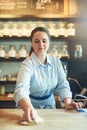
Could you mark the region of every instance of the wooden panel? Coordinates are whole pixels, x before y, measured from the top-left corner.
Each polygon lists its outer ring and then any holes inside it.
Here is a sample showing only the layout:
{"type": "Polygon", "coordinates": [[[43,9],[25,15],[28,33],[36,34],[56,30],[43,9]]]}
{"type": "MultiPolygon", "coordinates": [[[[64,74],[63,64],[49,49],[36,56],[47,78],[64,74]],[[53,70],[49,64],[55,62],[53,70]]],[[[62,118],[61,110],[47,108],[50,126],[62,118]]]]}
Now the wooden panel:
{"type": "Polygon", "coordinates": [[[1,0],[0,3],[0,17],[3,18],[11,18],[26,17],[40,17],[49,18],[53,17],[51,18],[63,17],[67,15],[68,15],[68,0],[3,0],[5,1],[1,0]]]}

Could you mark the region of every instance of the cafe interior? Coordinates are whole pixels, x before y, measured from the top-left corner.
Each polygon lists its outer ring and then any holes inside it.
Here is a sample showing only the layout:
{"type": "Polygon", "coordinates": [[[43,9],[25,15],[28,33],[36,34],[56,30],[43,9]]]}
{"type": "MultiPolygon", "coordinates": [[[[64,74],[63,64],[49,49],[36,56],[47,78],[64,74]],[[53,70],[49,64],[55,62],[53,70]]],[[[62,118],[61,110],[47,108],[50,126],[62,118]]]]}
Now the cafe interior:
{"type": "Polygon", "coordinates": [[[40,130],[47,129],[53,130],[55,127],[55,130],[70,130],[77,129],[82,130],[87,128],[87,0],[0,0],[0,130],[9,130],[13,129],[14,130],[21,128],[22,130],[26,129],[26,130],[30,128],[30,130],[37,129],[42,129],[40,130]],[[21,125],[18,124],[21,118],[20,115],[24,112],[19,108],[17,108],[14,98],[14,94],[16,83],[17,76],[20,66],[21,62],[29,56],[29,50],[31,46],[31,42],[30,38],[31,32],[37,26],[45,27],[49,30],[51,38],[50,48],[49,46],[48,54],[57,57],[61,62],[67,79],[69,83],[72,94],[72,100],[76,102],[81,102],[84,104],[84,108],[77,112],[73,110],[72,111],[64,110],[64,104],[61,100],[59,96],[54,93],[56,104],[56,109],[54,110],[47,109],[47,110],[41,109],[43,110],[37,110],[40,116],[44,118],[44,123],[40,122],[42,124],[36,125],[39,122],[35,122],[31,124],[25,122],[21,125]],[[23,128],[22,125],[26,125],[23,128]]]}
{"type": "MultiPolygon", "coordinates": [[[[20,65],[20,64],[28,55],[30,47],[30,34],[33,28],[37,27],[35,26],[40,26],[45,27],[49,30],[51,37],[51,44],[48,52],[49,54],[57,57],[61,60],[64,70],[66,74],[66,77],[70,84],[70,86],[72,93],[72,98],[75,100],[87,100],[87,46],[87,10],[86,6],[87,2],[86,0],[43,0],[40,1],[36,0],[35,1],[31,0],[16,0],[18,1],[12,0],[7,0],[3,1],[1,0],[0,3],[0,108],[15,108],[14,93],[17,75],[20,65]]],[[[57,107],[58,109],[58,105],[61,107],[61,105],[59,105],[60,101],[59,97],[54,94],[55,98],[57,102],[57,107]]]]}

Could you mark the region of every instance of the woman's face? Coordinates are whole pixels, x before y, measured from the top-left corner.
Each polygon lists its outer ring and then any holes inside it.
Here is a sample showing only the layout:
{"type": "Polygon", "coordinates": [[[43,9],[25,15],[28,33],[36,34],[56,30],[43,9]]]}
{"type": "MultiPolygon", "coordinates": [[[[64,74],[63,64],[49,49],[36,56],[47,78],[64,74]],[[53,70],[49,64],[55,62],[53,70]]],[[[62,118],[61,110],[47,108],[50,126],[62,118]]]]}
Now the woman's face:
{"type": "Polygon", "coordinates": [[[32,46],[36,55],[45,54],[49,48],[49,38],[47,34],[45,32],[41,31],[38,31],[34,33],[32,40],[32,46]]]}

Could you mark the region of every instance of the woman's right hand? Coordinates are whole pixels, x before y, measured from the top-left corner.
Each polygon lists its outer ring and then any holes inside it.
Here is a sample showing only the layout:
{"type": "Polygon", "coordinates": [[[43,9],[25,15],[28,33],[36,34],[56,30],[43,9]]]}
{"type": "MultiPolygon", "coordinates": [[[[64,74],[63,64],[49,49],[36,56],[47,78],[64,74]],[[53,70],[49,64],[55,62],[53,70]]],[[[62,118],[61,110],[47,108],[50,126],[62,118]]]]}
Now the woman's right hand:
{"type": "Polygon", "coordinates": [[[24,113],[22,117],[22,121],[31,122],[36,119],[37,113],[30,101],[30,98],[29,100],[27,99],[23,99],[19,101],[19,106],[21,106],[22,110],[23,108],[24,113]]]}
{"type": "Polygon", "coordinates": [[[22,122],[23,121],[31,122],[34,121],[37,115],[37,113],[35,109],[33,108],[28,108],[26,111],[25,110],[22,118],[22,122]]]}

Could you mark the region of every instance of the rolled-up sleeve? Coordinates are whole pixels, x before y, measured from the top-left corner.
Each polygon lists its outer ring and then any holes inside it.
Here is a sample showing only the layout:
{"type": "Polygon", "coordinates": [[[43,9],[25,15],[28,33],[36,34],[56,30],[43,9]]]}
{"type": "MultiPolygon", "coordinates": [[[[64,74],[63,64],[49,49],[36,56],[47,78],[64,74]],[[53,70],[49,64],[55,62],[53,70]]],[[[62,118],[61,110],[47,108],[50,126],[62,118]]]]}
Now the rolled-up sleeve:
{"type": "Polygon", "coordinates": [[[16,84],[15,92],[14,93],[14,98],[17,105],[18,103],[21,99],[27,98],[25,99],[29,99],[30,90],[29,92],[30,85],[30,81],[32,74],[32,69],[30,64],[32,63],[29,63],[25,61],[25,63],[24,61],[21,65],[21,67],[18,73],[16,84]]]}
{"type": "Polygon", "coordinates": [[[66,98],[72,98],[72,93],[70,89],[69,83],[66,78],[66,75],[64,71],[62,66],[61,61],[58,61],[57,66],[57,74],[58,80],[58,84],[55,90],[56,90],[57,93],[61,100],[62,100],[63,102],[64,98],[68,97],[66,98]]]}

